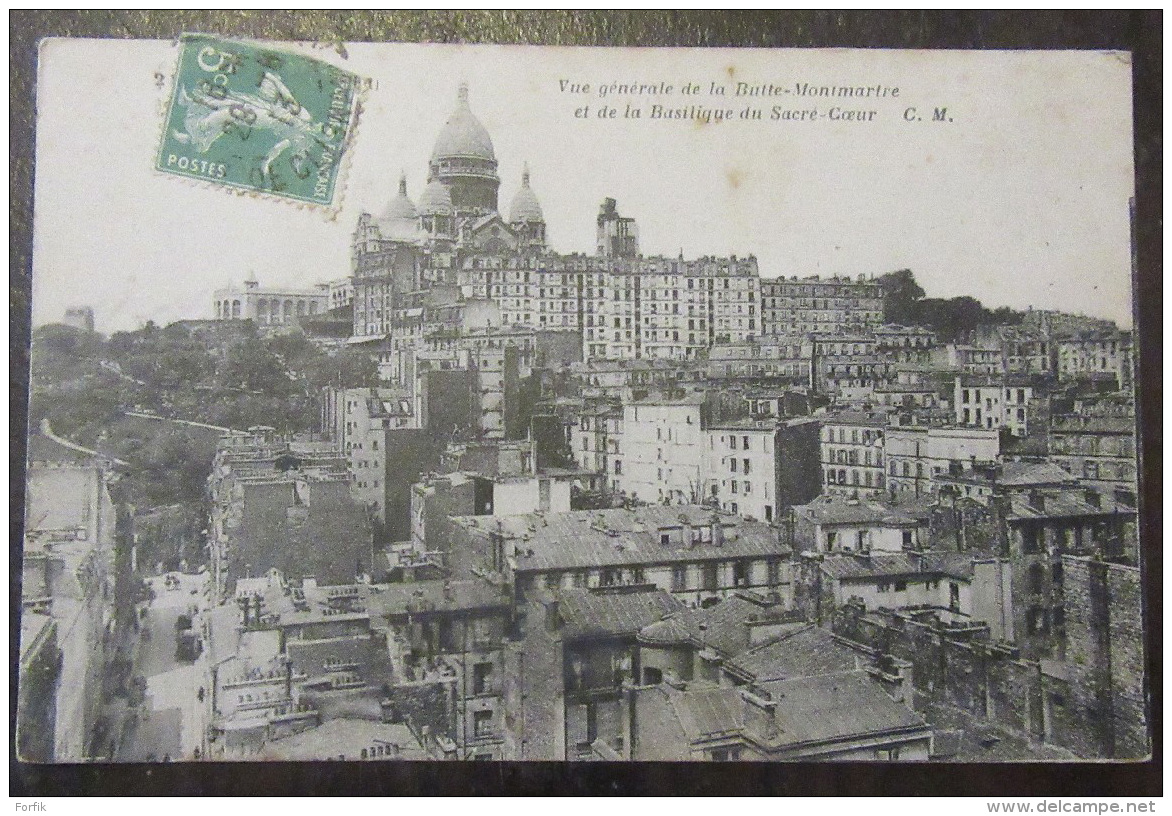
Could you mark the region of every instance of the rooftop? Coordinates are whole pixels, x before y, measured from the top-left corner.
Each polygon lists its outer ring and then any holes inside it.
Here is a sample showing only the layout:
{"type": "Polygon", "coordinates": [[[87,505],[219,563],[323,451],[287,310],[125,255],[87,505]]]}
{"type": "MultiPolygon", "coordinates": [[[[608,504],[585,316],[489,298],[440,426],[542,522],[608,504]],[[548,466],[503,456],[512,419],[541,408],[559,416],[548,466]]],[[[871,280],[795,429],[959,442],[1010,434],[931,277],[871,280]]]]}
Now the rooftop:
{"type": "Polygon", "coordinates": [[[774,748],[835,741],[919,727],[928,727],[922,717],[889,696],[863,670],[767,682],[759,685],[777,704],[775,711],[775,721],[778,727],[777,737],[767,741],[774,748]]]}
{"type": "Polygon", "coordinates": [[[1118,501],[1112,496],[1094,493],[1098,497],[1097,504],[1089,502],[1085,491],[1065,490],[1047,490],[1014,494],[1010,499],[1010,506],[1006,518],[1010,520],[1026,520],[1030,519],[1109,515],[1120,513],[1135,513],[1135,508],[1118,501]]]}
{"type": "Polygon", "coordinates": [[[550,514],[529,514],[506,517],[470,516],[452,517],[453,523],[481,536],[499,534],[514,542],[516,549],[516,570],[520,572],[596,568],[604,566],[654,564],[748,557],[764,557],[787,554],[789,549],[779,541],[778,532],[765,523],[747,521],[740,517],[697,505],[666,506],[657,505],[640,508],[579,511],[550,514]],[[713,525],[718,529],[722,543],[712,542],[713,525]],[[664,534],[670,543],[662,543],[664,534]]]}
{"type": "Polygon", "coordinates": [[[822,561],[821,570],[830,577],[841,580],[884,578],[918,575],[939,575],[968,580],[972,579],[974,555],[967,553],[941,551],[935,552],[915,553],[829,555],[822,561]]]}
{"type": "Polygon", "coordinates": [[[427,760],[432,758],[422,747],[406,725],[354,719],[333,719],[306,731],[269,742],[263,750],[263,758],[290,761],[306,761],[339,759],[356,761],[362,757],[362,751],[374,752],[373,759],[427,760]],[[381,747],[384,751],[380,758],[377,750],[381,747]]]}
{"type": "Polygon", "coordinates": [[[729,670],[754,682],[814,676],[858,669],[862,655],[836,639],[827,629],[811,624],[805,624],[778,639],[743,652],[726,664],[729,670]]]}
{"type": "Polygon", "coordinates": [[[1078,483],[1078,479],[1052,462],[1006,462],[996,466],[995,469],[987,468],[968,469],[958,474],[941,473],[936,477],[939,481],[992,484],[1008,487],[1020,487],[1037,485],[1070,484],[1078,483]]]}
{"type": "Polygon", "coordinates": [[[930,496],[905,500],[899,503],[873,498],[856,499],[836,494],[828,494],[819,497],[805,505],[794,506],[795,516],[820,525],[871,524],[890,526],[911,526],[925,521],[929,518],[933,501],[930,496]]]}
{"type": "Polygon", "coordinates": [[[684,608],[683,604],[668,592],[661,590],[615,592],[580,589],[558,591],[559,615],[565,624],[565,638],[580,638],[614,636],[633,636],[646,626],[684,608]]]}
{"type": "Polygon", "coordinates": [[[372,618],[404,616],[410,613],[443,612],[489,608],[508,604],[498,589],[482,579],[456,581],[428,580],[397,584],[380,584],[362,588],[366,609],[372,618]]]}
{"type": "Polygon", "coordinates": [[[843,410],[823,415],[822,420],[827,425],[848,425],[872,427],[885,427],[887,420],[887,411],[869,411],[843,410]]]}

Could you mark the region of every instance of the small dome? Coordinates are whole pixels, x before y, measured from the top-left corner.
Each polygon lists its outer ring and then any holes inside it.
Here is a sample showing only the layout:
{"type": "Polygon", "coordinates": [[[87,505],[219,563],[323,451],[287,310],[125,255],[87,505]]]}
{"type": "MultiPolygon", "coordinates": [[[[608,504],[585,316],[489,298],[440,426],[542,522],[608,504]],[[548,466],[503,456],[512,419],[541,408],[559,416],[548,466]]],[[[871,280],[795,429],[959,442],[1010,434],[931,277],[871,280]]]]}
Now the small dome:
{"type": "Polygon", "coordinates": [[[680,645],[694,643],[699,639],[691,624],[678,614],[672,614],[641,629],[637,636],[638,642],[649,645],[680,645]]]}
{"type": "Polygon", "coordinates": [[[487,131],[471,111],[468,100],[468,87],[462,82],[459,89],[456,109],[449,118],[436,141],[432,156],[432,161],[453,157],[470,157],[495,162],[495,154],[491,139],[487,131]]]}
{"type": "Polygon", "coordinates": [[[381,217],[382,221],[409,221],[414,222],[418,214],[415,206],[407,195],[406,180],[405,173],[400,177],[398,194],[388,205],[381,217]]]}
{"type": "Polygon", "coordinates": [[[420,215],[451,215],[453,211],[451,196],[447,187],[437,179],[432,178],[422,193],[418,208],[420,215]]]}
{"type": "Polygon", "coordinates": [[[522,174],[522,185],[512,200],[509,219],[510,223],[533,222],[544,222],[543,213],[537,198],[530,186],[530,177],[527,165],[522,174]]]}

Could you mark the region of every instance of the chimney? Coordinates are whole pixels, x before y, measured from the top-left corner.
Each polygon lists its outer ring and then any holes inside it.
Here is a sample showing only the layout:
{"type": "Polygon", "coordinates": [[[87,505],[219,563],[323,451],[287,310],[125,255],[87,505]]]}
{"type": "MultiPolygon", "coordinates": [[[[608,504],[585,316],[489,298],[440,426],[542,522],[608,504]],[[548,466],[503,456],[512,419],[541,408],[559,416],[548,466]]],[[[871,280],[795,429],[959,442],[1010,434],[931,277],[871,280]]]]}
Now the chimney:
{"type": "Polygon", "coordinates": [[[712,544],[716,547],[721,547],[724,543],[724,531],[719,514],[713,513],[711,520],[711,526],[712,544]]]}
{"type": "Polygon", "coordinates": [[[745,705],[745,719],[746,731],[767,740],[775,738],[778,732],[775,714],[777,704],[768,691],[754,686],[748,686],[741,689],[741,695],[745,705]]]}

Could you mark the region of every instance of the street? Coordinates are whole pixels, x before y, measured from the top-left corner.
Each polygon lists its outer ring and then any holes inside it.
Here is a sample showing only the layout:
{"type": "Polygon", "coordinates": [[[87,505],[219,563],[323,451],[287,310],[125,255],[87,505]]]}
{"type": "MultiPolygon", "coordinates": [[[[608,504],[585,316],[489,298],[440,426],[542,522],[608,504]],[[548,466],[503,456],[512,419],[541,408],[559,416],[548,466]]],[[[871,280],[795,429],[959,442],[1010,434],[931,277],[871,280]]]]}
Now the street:
{"type": "Polygon", "coordinates": [[[201,686],[200,661],[188,662],[179,660],[176,655],[176,623],[180,615],[203,605],[202,589],[207,575],[177,575],[178,588],[167,589],[164,576],[155,576],[147,580],[156,596],[149,604],[136,647],[132,674],[146,679],[145,698],[138,711],[137,719],[117,757],[118,761],[138,762],[194,759],[198,748],[202,755],[205,725],[204,704],[199,699],[198,690],[201,686]]]}

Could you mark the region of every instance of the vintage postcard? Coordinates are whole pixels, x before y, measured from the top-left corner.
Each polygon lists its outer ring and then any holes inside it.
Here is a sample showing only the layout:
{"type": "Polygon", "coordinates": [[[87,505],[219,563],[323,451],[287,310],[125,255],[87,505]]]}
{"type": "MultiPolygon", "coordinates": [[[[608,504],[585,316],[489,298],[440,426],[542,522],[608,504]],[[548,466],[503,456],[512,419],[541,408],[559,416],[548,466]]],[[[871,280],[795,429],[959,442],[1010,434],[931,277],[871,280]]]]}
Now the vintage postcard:
{"type": "Polygon", "coordinates": [[[1068,762],[1140,760],[1151,752],[1138,503],[1131,235],[1134,189],[1130,55],[1116,52],[632,49],[259,42],[194,31],[176,41],[52,39],[41,42],[38,71],[30,413],[15,742],[23,762],[175,762],[289,760],[1068,762]]]}

